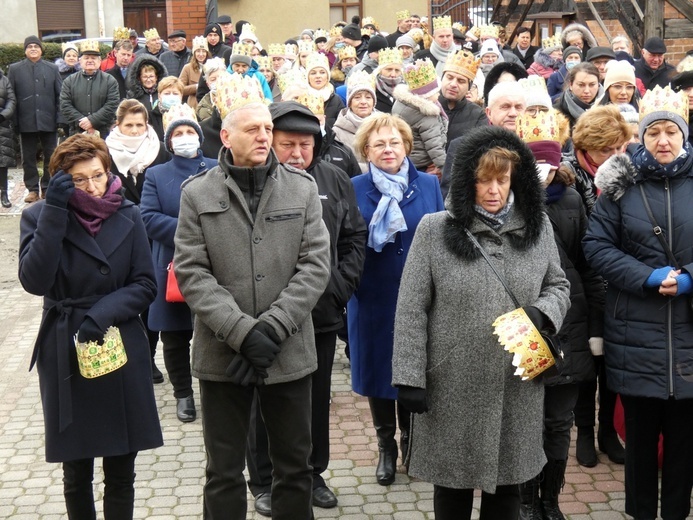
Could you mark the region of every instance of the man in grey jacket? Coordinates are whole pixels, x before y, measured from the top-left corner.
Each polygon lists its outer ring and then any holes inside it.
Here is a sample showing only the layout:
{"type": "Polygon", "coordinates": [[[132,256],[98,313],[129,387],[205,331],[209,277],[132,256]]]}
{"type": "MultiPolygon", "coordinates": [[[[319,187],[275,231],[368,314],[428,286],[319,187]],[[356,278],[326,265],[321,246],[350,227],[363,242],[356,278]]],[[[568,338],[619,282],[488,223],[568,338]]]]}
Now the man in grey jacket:
{"type": "Polygon", "coordinates": [[[318,368],[311,311],[329,283],[330,273],[330,240],[322,216],[316,183],[308,173],[280,163],[271,149],[273,124],[268,108],[258,99],[233,110],[225,117],[220,135],[224,148],[218,166],[189,180],[183,186],[176,238],[175,271],[182,293],[195,316],[191,373],[199,379],[204,438],[207,454],[207,478],[204,490],[204,519],[245,520],[246,516],[245,448],[254,391],[258,393],[261,412],[267,427],[273,472],[272,517],[276,520],[307,520],[312,518],[311,424],[311,373],[318,368]]]}

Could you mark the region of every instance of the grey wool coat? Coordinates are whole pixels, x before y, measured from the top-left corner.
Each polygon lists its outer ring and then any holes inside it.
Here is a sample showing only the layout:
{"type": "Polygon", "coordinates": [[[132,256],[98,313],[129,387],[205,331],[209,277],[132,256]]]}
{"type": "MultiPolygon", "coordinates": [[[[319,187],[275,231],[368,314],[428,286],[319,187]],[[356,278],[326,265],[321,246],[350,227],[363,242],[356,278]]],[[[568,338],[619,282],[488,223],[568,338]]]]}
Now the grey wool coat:
{"type": "Polygon", "coordinates": [[[540,380],[522,381],[511,362],[513,356],[504,350],[493,333],[492,322],[499,316],[515,308],[500,281],[464,234],[467,227],[486,250],[522,305],[536,307],[547,317],[551,328],[558,330],[569,307],[569,284],[562,271],[551,225],[542,210],[542,189],[535,174],[531,152],[513,135],[497,126],[473,131],[460,148],[446,207],[448,211],[425,216],[417,229],[402,277],[396,313],[392,384],[426,388],[429,412],[414,417],[412,425],[410,475],[441,486],[456,488],[474,488],[493,493],[497,486],[525,482],[538,474],[546,462],[542,445],[544,389],[540,380]],[[522,162],[513,174],[512,187],[515,203],[504,225],[496,231],[474,215],[474,167],[491,142],[521,151],[522,162]]]}
{"type": "Polygon", "coordinates": [[[257,217],[253,220],[241,188],[227,173],[231,159],[230,150],[224,150],[218,166],[196,176],[183,184],[174,255],[175,272],[182,293],[195,317],[192,350],[192,375],[204,380],[228,382],[225,371],[251,329],[261,320],[270,324],[282,341],[280,352],[269,369],[266,384],[281,383],[297,380],[315,371],[317,364],[311,311],[326,288],[330,277],[330,246],[328,232],[322,220],[322,211],[315,180],[304,171],[279,164],[272,151],[268,160],[270,169],[257,208],[257,217]]]}

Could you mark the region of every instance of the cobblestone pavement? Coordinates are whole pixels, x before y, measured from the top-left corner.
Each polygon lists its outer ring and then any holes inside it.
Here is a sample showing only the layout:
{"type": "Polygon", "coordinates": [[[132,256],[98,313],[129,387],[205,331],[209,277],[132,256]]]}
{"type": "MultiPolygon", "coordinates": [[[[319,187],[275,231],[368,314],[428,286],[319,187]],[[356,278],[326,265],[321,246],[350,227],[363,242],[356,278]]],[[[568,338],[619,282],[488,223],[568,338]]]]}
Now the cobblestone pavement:
{"type": "MultiPolygon", "coordinates": [[[[27,372],[41,311],[41,298],[26,294],[17,283],[0,288],[0,413],[0,517],[15,520],[62,520],[67,518],[62,495],[62,471],[58,464],[44,462],[42,413],[36,372],[27,372]]],[[[334,365],[331,419],[332,459],[326,475],[327,483],[339,497],[339,507],[330,510],[315,509],[315,518],[416,520],[433,518],[432,485],[408,478],[401,466],[394,484],[388,487],[378,486],[374,475],[377,458],[377,445],[366,399],[351,392],[349,365],[340,344],[334,365]]],[[[165,443],[162,448],[140,453],[137,459],[135,519],[190,520],[201,518],[205,457],[200,420],[186,424],[180,423],[175,417],[175,400],[167,377],[165,383],[155,386],[165,443]]],[[[626,518],[624,507],[623,466],[610,464],[603,453],[596,468],[582,468],[575,463],[573,442],[565,487],[561,496],[561,507],[571,520],[618,520],[626,518]]],[[[0,213],[15,214],[22,209],[25,192],[18,182],[12,190],[13,208],[0,213]]],[[[101,512],[102,475],[96,474],[97,508],[101,512]]],[[[249,496],[248,519],[264,518],[253,511],[253,499],[249,496]]],[[[164,368],[160,348],[157,354],[158,367],[164,368]]]]}

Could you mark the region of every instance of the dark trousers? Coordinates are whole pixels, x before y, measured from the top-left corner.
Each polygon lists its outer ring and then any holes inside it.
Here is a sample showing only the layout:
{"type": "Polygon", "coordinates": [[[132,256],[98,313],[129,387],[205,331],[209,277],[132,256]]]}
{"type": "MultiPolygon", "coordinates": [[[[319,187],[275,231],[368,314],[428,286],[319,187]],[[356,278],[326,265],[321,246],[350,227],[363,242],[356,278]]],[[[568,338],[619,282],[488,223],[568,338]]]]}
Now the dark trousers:
{"type": "MultiPolygon", "coordinates": [[[[467,520],[471,518],[472,512],[474,489],[455,489],[434,485],[434,511],[436,520],[467,520]]],[[[505,486],[497,486],[495,494],[482,492],[479,520],[517,520],[520,506],[519,485],[507,485],[505,486]]]]}
{"type": "Polygon", "coordinates": [[[8,168],[6,167],[0,167],[0,191],[8,191],[8,168]]]}
{"type": "Polygon", "coordinates": [[[693,484],[693,399],[678,400],[672,399],[664,400],[652,398],[626,396],[622,395],[626,428],[626,448],[625,468],[626,512],[638,520],[648,520],[657,518],[658,488],[658,445],[660,433],[663,434],[664,444],[661,491],[661,517],[665,520],[685,520],[690,512],[690,500],[693,484]]]}
{"type": "Polygon", "coordinates": [[[568,459],[571,429],[573,424],[573,412],[578,396],[578,384],[561,384],[545,387],[544,410],[544,421],[543,444],[547,459],[563,461],[568,459]]]}
{"type": "Polygon", "coordinates": [[[200,393],[205,447],[207,454],[206,481],[203,492],[204,504],[204,518],[211,520],[245,520],[247,511],[246,488],[243,472],[251,409],[255,390],[258,394],[259,406],[266,426],[269,443],[269,453],[273,468],[272,501],[272,519],[277,520],[309,520],[312,516],[312,469],[309,463],[311,449],[310,418],[311,376],[306,376],[300,380],[257,387],[243,387],[230,383],[200,380],[200,393]]]}
{"type": "MultiPolygon", "coordinates": [[[[134,500],[135,460],[137,452],[124,455],[103,458],[104,486],[103,511],[105,520],[131,520],[133,516],[134,500]]],[[[69,520],[96,520],[96,515],[94,502],[93,481],[94,458],[63,462],[63,470],[64,494],[69,520]]]]}
{"type": "Polygon", "coordinates": [[[605,365],[603,356],[595,356],[594,359],[597,371],[597,379],[578,383],[579,391],[578,399],[574,410],[575,416],[575,423],[578,428],[585,427],[594,427],[595,423],[595,396],[597,389],[597,380],[599,387],[599,412],[598,417],[600,426],[608,432],[614,429],[613,422],[614,412],[616,401],[616,394],[607,387],[605,365]]]}
{"type": "Polygon", "coordinates": [[[193,334],[193,330],[181,330],[179,331],[163,331],[160,333],[163,344],[163,356],[166,370],[174,390],[174,397],[179,399],[193,395],[190,356],[190,343],[193,334]]]}
{"type": "MultiPolygon", "coordinates": [[[[331,374],[335,355],[337,331],[315,334],[318,368],[311,376],[312,380],[312,417],[311,426],[313,446],[310,461],[313,468],[313,488],[321,487],[326,485],[321,474],[328,468],[330,452],[329,419],[331,392],[331,374]]],[[[256,413],[251,422],[248,441],[247,460],[249,476],[249,488],[254,496],[268,491],[272,481],[271,473],[272,468],[267,451],[266,431],[260,415],[256,413]]]]}
{"type": "Polygon", "coordinates": [[[57,132],[25,132],[20,134],[20,138],[22,157],[22,163],[25,187],[30,191],[38,193],[39,189],[39,177],[36,158],[39,143],[41,144],[44,159],[43,166],[43,174],[41,178],[41,191],[45,193],[48,183],[50,177],[49,172],[49,165],[50,159],[57,145],[57,132]]]}

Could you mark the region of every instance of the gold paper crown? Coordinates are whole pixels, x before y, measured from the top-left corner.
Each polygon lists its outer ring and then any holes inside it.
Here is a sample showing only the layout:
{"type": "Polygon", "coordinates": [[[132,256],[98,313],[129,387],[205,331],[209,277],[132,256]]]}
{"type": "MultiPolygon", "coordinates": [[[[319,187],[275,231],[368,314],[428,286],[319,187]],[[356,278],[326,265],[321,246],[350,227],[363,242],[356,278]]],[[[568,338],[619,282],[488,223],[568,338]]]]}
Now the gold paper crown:
{"type": "Polygon", "coordinates": [[[492,38],[497,39],[499,36],[499,30],[498,26],[492,25],[483,25],[479,27],[479,38],[485,37],[488,38],[492,38]]]}
{"type": "Polygon", "coordinates": [[[293,68],[288,70],[284,73],[278,76],[277,80],[279,88],[282,93],[291,86],[296,85],[307,87],[307,78],[305,72],[298,69],[293,68]]]}
{"type": "Polygon", "coordinates": [[[232,47],[232,54],[235,55],[251,56],[252,48],[253,50],[254,45],[250,44],[246,44],[235,42],[232,47]]]}
{"type": "Polygon", "coordinates": [[[424,31],[420,28],[414,28],[409,31],[406,34],[409,36],[418,44],[422,42],[424,37],[424,31]]]}
{"type": "Polygon", "coordinates": [[[298,53],[298,45],[289,43],[284,45],[284,55],[289,59],[294,59],[297,57],[298,53]]]}
{"type": "Polygon", "coordinates": [[[560,142],[560,129],[555,108],[548,111],[538,111],[533,115],[525,113],[518,116],[516,126],[516,133],[526,143],[541,141],[551,141],[560,142]]]}
{"type": "Polygon", "coordinates": [[[192,52],[194,53],[196,50],[203,49],[208,51],[208,44],[206,38],[202,36],[197,36],[193,38],[192,45],[192,52]]]}
{"type": "Polygon", "coordinates": [[[87,53],[92,53],[100,55],[100,51],[99,44],[98,40],[84,40],[80,45],[80,55],[87,53]]]}
{"type": "Polygon", "coordinates": [[[218,75],[216,86],[215,105],[221,116],[222,120],[231,112],[240,108],[250,103],[265,103],[265,99],[258,80],[251,76],[244,76],[240,74],[231,74],[226,73],[218,75]]]}
{"type": "Polygon", "coordinates": [[[159,39],[160,37],[158,32],[156,28],[150,28],[152,29],[144,30],[143,34],[146,40],[155,39],[159,39]]]}
{"type": "Polygon", "coordinates": [[[322,96],[314,95],[306,93],[298,96],[295,99],[295,101],[308,108],[309,108],[314,115],[324,115],[324,99],[322,96]]]}
{"type": "Polygon", "coordinates": [[[118,328],[112,326],[107,329],[103,339],[103,345],[93,341],[80,343],[75,336],[75,346],[80,374],[87,379],[95,378],[112,372],[126,364],[127,360],[127,354],[118,328]]]}
{"type": "Polygon", "coordinates": [[[556,35],[542,39],[542,46],[544,49],[555,48],[562,48],[561,34],[556,34],[556,35]]]}
{"type": "Polygon", "coordinates": [[[467,27],[461,23],[460,22],[456,22],[452,24],[452,28],[457,30],[461,32],[463,34],[467,31],[467,27]]]}
{"type": "Polygon", "coordinates": [[[271,57],[267,56],[257,56],[253,58],[257,64],[258,68],[258,70],[265,69],[272,69],[272,62],[271,57]]]}
{"type": "Polygon", "coordinates": [[[342,28],[337,26],[333,26],[330,30],[329,32],[329,36],[332,37],[337,37],[341,36],[342,28]]]}
{"type": "Polygon", "coordinates": [[[130,29],[125,27],[115,27],[113,33],[113,39],[116,40],[128,40],[129,38],[130,29]]]}
{"type": "Polygon", "coordinates": [[[370,37],[371,35],[370,29],[366,28],[362,28],[361,31],[361,37],[366,36],[370,37]]]}
{"type": "Polygon", "coordinates": [[[514,354],[512,363],[517,369],[514,374],[525,380],[531,380],[555,364],[555,360],[548,346],[523,309],[519,308],[497,318],[492,325],[500,343],[506,351],[514,354]]]}
{"type": "Polygon", "coordinates": [[[685,91],[675,92],[668,86],[662,88],[658,85],[651,90],[646,91],[640,102],[640,122],[644,117],[653,112],[667,112],[682,117],[686,123],[689,119],[689,108],[688,97],[685,91]]]}
{"type": "Polygon", "coordinates": [[[440,29],[452,29],[452,20],[450,16],[443,16],[439,17],[433,17],[433,28],[434,32],[440,29]]]}
{"type": "Polygon", "coordinates": [[[375,90],[375,77],[371,74],[364,70],[359,70],[349,75],[347,79],[347,93],[352,92],[366,88],[370,90],[375,90]]]}
{"type": "Polygon", "coordinates": [[[179,103],[174,105],[169,109],[163,113],[162,119],[163,123],[164,131],[166,131],[172,122],[178,120],[185,120],[197,122],[197,118],[194,109],[186,103],[179,103]]]}
{"type": "Polygon", "coordinates": [[[79,54],[79,50],[76,43],[72,42],[65,42],[61,44],[61,49],[63,57],[68,50],[73,50],[79,54]]]}
{"type": "Polygon", "coordinates": [[[272,57],[276,56],[280,57],[284,57],[285,53],[285,44],[278,43],[274,43],[268,45],[267,51],[269,56],[272,57]]]}
{"type": "Polygon", "coordinates": [[[249,23],[246,23],[242,25],[241,33],[246,32],[250,32],[254,34],[256,34],[256,28],[253,24],[249,23]]]}
{"type": "Polygon", "coordinates": [[[311,53],[316,51],[316,47],[315,43],[311,40],[300,40],[298,43],[298,52],[301,53],[311,53]]]}
{"type": "Polygon", "coordinates": [[[308,55],[306,59],[306,64],[305,68],[307,72],[315,68],[321,67],[328,71],[330,70],[329,61],[326,55],[319,53],[315,52],[308,55]]]}
{"type": "Polygon", "coordinates": [[[378,53],[378,68],[381,69],[389,65],[396,64],[402,64],[403,62],[402,52],[396,48],[383,48],[378,53]]]}
{"type": "Polygon", "coordinates": [[[413,64],[406,67],[403,74],[405,80],[410,90],[413,91],[426,86],[434,82],[437,82],[437,79],[435,67],[429,59],[415,61],[413,64]]]}
{"type": "Polygon", "coordinates": [[[323,29],[317,29],[314,33],[314,40],[316,40],[319,38],[323,38],[327,39],[329,36],[329,32],[323,29]]]}
{"type": "Polygon", "coordinates": [[[377,30],[379,29],[379,25],[373,17],[365,17],[362,21],[362,27],[365,27],[366,25],[370,25],[374,26],[377,30]]]}
{"type": "Polygon", "coordinates": [[[404,20],[410,18],[410,12],[408,9],[404,9],[396,12],[396,20],[399,21],[404,20]]]}
{"type": "Polygon", "coordinates": [[[472,53],[464,49],[455,53],[448,55],[443,71],[443,72],[448,71],[458,73],[466,77],[470,82],[474,80],[476,76],[478,67],[480,63],[480,59],[474,57],[472,53]]]}
{"type": "Polygon", "coordinates": [[[346,58],[357,58],[356,50],[353,46],[349,45],[348,45],[338,50],[338,58],[340,61],[346,58]]]}

